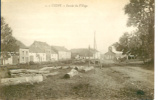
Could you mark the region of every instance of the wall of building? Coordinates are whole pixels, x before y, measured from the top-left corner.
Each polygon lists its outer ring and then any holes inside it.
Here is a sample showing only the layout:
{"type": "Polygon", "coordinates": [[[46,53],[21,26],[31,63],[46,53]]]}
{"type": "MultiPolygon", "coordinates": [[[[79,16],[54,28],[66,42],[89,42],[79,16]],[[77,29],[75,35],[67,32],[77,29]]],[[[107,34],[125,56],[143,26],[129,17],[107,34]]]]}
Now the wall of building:
{"type": "Polygon", "coordinates": [[[105,59],[113,60],[115,57],[115,55],[107,55],[109,54],[105,55],[105,59]]]}
{"type": "Polygon", "coordinates": [[[40,62],[46,62],[47,60],[46,61],[47,56],[46,58],[46,53],[37,53],[37,56],[38,54],[40,58],[40,62]]]}
{"type": "Polygon", "coordinates": [[[19,56],[15,55],[12,56],[5,60],[1,59],[2,60],[1,64],[3,65],[7,65],[7,64],[11,65],[15,65],[19,63],[19,56]]]}
{"type": "Polygon", "coordinates": [[[71,52],[61,51],[59,51],[58,54],[58,59],[61,60],[71,59],[71,52]]]}
{"type": "Polygon", "coordinates": [[[9,64],[9,65],[13,64],[13,60],[12,55],[11,57],[5,60],[3,60],[3,65],[5,65],[9,64]]]}
{"type": "Polygon", "coordinates": [[[46,62],[47,61],[46,58],[46,53],[29,53],[29,55],[30,61],[35,62],[46,62]]]}
{"type": "Polygon", "coordinates": [[[29,49],[19,49],[19,63],[28,63],[29,61],[29,49]]]}
{"type": "Polygon", "coordinates": [[[93,58],[96,59],[100,59],[101,57],[101,56],[100,52],[97,52],[93,54],[93,58]]]}
{"type": "Polygon", "coordinates": [[[19,56],[17,55],[12,56],[13,60],[12,58],[13,62],[12,60],[13,65],[15,65],[19,63],[19,56]]]}
{"type": "Polygon", "coordinates": [[[58,54],[54,54],[56,53],[52,54],[51,55],[51,61],[57,61],[58,59],[58,54]]]}

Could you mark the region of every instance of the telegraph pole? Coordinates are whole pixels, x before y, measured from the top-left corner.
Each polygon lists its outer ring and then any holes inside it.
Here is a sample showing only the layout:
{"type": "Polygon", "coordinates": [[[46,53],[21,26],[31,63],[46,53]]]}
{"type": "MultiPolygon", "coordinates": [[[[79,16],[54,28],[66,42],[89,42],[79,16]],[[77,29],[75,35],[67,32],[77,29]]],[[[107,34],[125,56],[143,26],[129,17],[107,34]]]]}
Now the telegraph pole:
{"type": "Polygon", "coordinates": [[[90,44],[89,46],[89,53],[88,54],[89,57],[88,60],[89,58],[88,62],[89,60],[88,66],[89,68],[90,64],[90,44]]]}
{"type": "Polygon", "coordinates": [[[94,66],[95,66],[96,54],[97,47],[96,43],[95,32],[94,30],[94,53],[95,51],[94,56],[94,66]]]}

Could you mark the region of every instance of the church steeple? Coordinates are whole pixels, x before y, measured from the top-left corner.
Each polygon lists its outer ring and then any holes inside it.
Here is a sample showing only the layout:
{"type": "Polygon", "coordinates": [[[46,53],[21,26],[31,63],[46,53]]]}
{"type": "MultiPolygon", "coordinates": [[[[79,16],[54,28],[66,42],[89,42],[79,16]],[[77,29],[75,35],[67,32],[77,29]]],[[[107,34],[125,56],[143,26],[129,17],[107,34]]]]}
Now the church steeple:
{"type": "Polygon", "coordinates": [[[97,46],[96,42],[95,31],[94,33],[94,50],[97,50],[97,46]]]}

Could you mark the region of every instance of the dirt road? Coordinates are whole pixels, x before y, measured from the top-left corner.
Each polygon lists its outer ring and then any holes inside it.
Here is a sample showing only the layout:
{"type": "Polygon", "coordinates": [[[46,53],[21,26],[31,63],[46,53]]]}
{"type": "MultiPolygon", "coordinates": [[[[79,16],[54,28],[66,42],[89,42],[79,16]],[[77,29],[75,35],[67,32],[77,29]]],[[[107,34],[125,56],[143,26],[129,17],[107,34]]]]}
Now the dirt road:
{"type": "Polygon", "coordinates": [[[15,86],[1,87],[1,91],[0,97],[3,99],[19,99],[17,100],[24,99],[28,99],[32,100],[39,99],[46,100],[44,99],[51,100],[153,100],[154,96],[154,71],[152,70],[148,70],[140,68],[142,67],[122,66],[124,67],[118,66],[114,66],[110,67],[105,67],[101,69],[99,68],[94,68],[96,69],[87,73],[79,73],[79,75],[74,77],[70,79],[65,79],[63,78],[64,74],[70,71],[72,69],[68,69],[64,70],[60,69],[58,71],[62,74],[56,75],[58,76],[49,77],[43,82],[38,84],[28,85],[19,85],[15,86]]]}
{"type": "Polygon", "coordinates": [[[145,99],[150,100],[154,99],[153,98],[154,90],[154,75],[153,71],[151,71],[145,70],[139,67],[131,67],[127,66],[123,67],[116,67],[118,66],[114,67],[105,68],[101,69],[97,68],[96,69],[94,76],[91,76],[97,81],[94,81],[94,84],[101,87],[104,92],[106,100],[147,100],[145,99]]]}

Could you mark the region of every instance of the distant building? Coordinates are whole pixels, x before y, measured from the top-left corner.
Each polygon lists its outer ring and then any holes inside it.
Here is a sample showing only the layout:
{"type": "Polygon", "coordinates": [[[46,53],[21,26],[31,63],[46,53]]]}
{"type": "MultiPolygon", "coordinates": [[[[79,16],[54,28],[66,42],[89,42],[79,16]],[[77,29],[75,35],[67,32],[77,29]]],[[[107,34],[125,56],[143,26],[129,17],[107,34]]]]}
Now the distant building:
{"type": "Polygon", "coordinates": [[[55,52],[51,47],[51,61],[57,61],[58,60],[58,56],[57,52],[55,52]]]}
{"type": "Polygon", "coordinates": [[[9,55],[11,56],[9,58],[4,60],[3,58],[2,60],[2,65],[8,65],[13,64],[13,56],[9,55]]]}
{"type": "Polygon", "coordinates": [[[51,57],[50,56],[51,52],[51,48],[50,47],[46,42],[34,41],[34,42],[29,48],[30,54],[29,52],[30,61],[35,62],[42,62],[51,61],[51,57]]]}
{"type": "Polygon", "coordinates": [[[35,53],[31,52],[29,53],[30,61],[31,62],[46,62],[46,53],[40,53],[42,52],[35,53]]]}
{"type": "Polygon", "coordinates": [[[92,49],[89,50],[93,53],[93,59],[100,59],[101,57],[101,53],[99,51],[92,49]]]}
{"type": "Polygon", "coordinates": [[[10,56],[10,58],[3,60],[1,55],[0,61],[1,59],[1,65],[5,65],[10,64],[10,65],[22,63],[37,62],[37,63],[40,62],[46,62],[51,61],[64,60],[71,59],[71,52],[64,47],[56,46],[50,46],[45,42],[38,41],[34,41],[34,42],[30,47],[26,47],[24,44],[19,41],[17,41],[18,47],[19,45],[19,49],[16,53],[12,52],[8,52],[8,53],[10,56]]]}
{"type": "Polygon", "coordinates": [[[62,46],[51,46],[51,49],[57,53],[58,55],[58,60],[66,60],[71,59],[71,52],[64,47],[62,46]]]}
{"type": "Polygon", "coordinates": [[[19,50],[13,53],[14,52],[9,52],[7,53],[11,56],[9,58],[4,60],[4,58],[1,62],[1,64],[4,65],[9,65],[7,64],[11,65],[15,65],[19,63],[27,63],[29,61],[28,54],[29,56],[29,51],[28,47],[26,47],[23,43],[18,40],[17,39],[16,43],[19,47],[19,50]],[[23,53],[24,50],[24,55],[23,53]]]}
{"type": "Polygon", "coordinates": [[[22,42],[17,40],[16,43],[19,47],[18,55],[14,55],[13,58],[13,64],[24,63],[29,63],[29,48],[22,43],[22,42]]]}
{"type": "Polygon", "coordinates": [[[113,46],[110,46],[108,49],[108,53],[107,51],[104,55],[104,59],[109,60],[113,60],[114,58],[118,59],[121,58],[125,58],[125,56],[128,60],[128,56],[125,54],[123,55],[122,53],[124,52],[118,51],[117,52],[113,46]]]}
{"type": "Polygon", "coordinates": [[[79,59],[90,59],[88,58],[93,59],[100,59],[100,55],[101,55],[99,51],[92,49],[88,50],[90,49],[84,48],[81,48],[77,49],[71,49],[72,57],[72,58],[79,59]]]}
{"type": "Polygon", "coordinates": [[[20,48],[19,51],[19,63],[29,63],[29,49],[27,48],[20,48]]]}
{"type": "Polygon", "coordinates": [[[104,55],[104,59],[109,60],[111,60],[115,58],[116,56],[116,52],[115,54],[112,50],[112,49],[111,45],[108,49],[108,53],[107,51],[104,55]]]}

